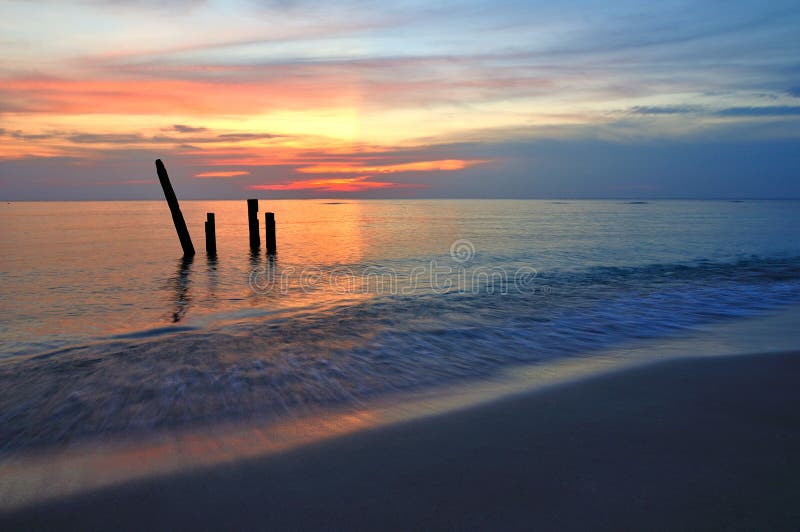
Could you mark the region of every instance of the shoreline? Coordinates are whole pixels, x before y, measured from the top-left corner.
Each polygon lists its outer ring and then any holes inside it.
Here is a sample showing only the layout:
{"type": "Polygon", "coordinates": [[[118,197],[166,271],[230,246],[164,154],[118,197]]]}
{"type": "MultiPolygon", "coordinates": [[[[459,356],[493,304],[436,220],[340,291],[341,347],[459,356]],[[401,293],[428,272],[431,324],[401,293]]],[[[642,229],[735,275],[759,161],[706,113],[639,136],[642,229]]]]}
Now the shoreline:
{"type": "Polygon", "coordinates": [[[439,416],[454,414],[513,397],[535,393],[676,359],[738,356],[754,353],[800,352],[800,334],[791,332],[800,318],[800,306],[794,306],[766,316],[724,322],[676,336],[631,342],[582,357],[571,357],[513,367],[488,379],[473,380],[377,398],[367,403],[298,411],[287,417],[265,420],[239,421],[138,435],[81,440],[66,445],[18,451],[0,457],[0,512],[16,511],[53,501],[126,484],[206,469],[287,452],[351,434],[439,416]]]}
{"type": "Polygon", "coordinates": [[[673,359],[603,374],[499,399],[465,409],[360,431],[266,456],[245,459],[192,471],[139,480],[5,513],[0,519],[4,529],[32,527],[99,528],[185,527],[378,528],[442,527],[563,528],[795,528],[800,522],[800,396],[800,352],[673,359]]]}

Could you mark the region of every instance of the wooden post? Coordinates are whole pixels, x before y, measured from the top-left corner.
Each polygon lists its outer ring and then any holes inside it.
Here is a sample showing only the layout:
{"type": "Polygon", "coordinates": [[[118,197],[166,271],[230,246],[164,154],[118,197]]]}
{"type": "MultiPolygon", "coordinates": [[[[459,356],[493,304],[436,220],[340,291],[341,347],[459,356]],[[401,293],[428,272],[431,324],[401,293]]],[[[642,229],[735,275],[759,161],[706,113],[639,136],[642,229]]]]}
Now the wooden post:
{"type": "Polygon", "coordinates": [[[270,212],[265,212],[265,229],[266,245],[267,253],[271,255],[276,253],[276,239],[275,220],[274,213],[270,212]]]}
{"type": "Polygon", "coordinates": [[[256,250],[260,249],[260,241],[258,217],[258,199],[247,199],[248,211],[249,237],[251,250],[256,250]]]}
{"type": "Polygon", "coordinates": [[[155,162],[158,176],[161,185],[172,216],[175,227],[185,256],[190,257],[196,253],[193,245],[184,219],[179,206],[177,198],[171,184],[165,167],[161,160],[157,159],[155,162]]]}
{"type": "Polygon", "coordinates": [[[207,220],[205,223],[206,247],[207,254],[210,256],[216,256],[216,242],[215,219],[215,213],[207,213],[207,220]]]}

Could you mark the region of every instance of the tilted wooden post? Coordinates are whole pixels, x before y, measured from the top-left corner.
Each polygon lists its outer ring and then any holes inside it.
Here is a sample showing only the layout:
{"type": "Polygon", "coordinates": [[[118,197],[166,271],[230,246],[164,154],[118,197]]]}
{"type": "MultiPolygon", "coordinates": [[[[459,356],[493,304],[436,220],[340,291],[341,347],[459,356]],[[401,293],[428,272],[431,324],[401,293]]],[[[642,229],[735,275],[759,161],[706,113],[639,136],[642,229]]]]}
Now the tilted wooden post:
{"type": "Polygon", "coordinates": [[[274,213],[268,211],[265,215],[265,226],[266,244],[267,254],[276,254],[276,239],[275,220],[274,213]]]}
{"type": "Polygon", "coordinates": [[[179,206],[177,198],[171,184],[165,167],[161,160],[157,159],[155,162],[158,176],[161,185],[172,216],[173,221],[185,256],[188,257],[195,255],[195,251],[184,219],[179,206]]]}
{"type": "Polygon", "coordinates": [[[260,241],[258,215],[258,199],[247,199],[248,211],[249,237],[251,250],[256,250],[260,249],[260,241]]]}
{"type": "Polygon", "coordinates": [[[205,223],[206,247],[207,254],[210,256],[215,256],[217,251],[216,246],[215,216],[214,213],[207,213],[207,219],[205,223]]]}

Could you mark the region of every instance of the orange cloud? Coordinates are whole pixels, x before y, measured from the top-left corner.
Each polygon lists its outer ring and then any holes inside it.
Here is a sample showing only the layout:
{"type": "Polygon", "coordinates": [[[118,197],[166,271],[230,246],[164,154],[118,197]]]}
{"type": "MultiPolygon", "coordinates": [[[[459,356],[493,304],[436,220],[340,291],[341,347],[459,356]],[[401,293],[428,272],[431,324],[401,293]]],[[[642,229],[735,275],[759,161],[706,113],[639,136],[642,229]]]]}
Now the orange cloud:
{"type": "Polygon", "coordinates": [[[360,176],[349,178],[338,178],[311,180],[294,181],[283,184],[274,184],[252,185],[247,188],[254,190],[318,190],[334,192],[355,192],[373,189],[392,188],[422,188],[427,185],[413,184],[404,184],[391,182],[371,181],[366,181],[372,176],[360,176]]]}
{"type": "Polygon", "coordinates": [[[285,80],[279,84],[254,81],[241,81],[234,83],[202,79],[76,79],[49,77],[21,77],[3,78],[0,93],[9,111],[34,113],[87,114],[189,114],[193,116],[224,114],[252,114],[268,110],[281,110],[353,104],[353,95],[346,81],[329,77],[310,83],[297,79],[285,80]]]}
{"type": "Polygon", "coordinates": [[[217,171],[213,172],[205,172],[194,174],[193,177],[198,178],[222,178],[242,176],[246,175],[250,175],[250,171],[217,171]]]}
{"type": "Polygon", "coordinates": [[[411,184],[386,181],[375,181],[371,180],[375,175],[408,172],[452,171],[459,170],[475,165],[490,162],[486,160],[475,160],[446,159],[442,160],[421,161],[369,166],[351,162],[312,164],[308,166],[297,168],[295,172],[309,174],[319,174],[356,173],[361,175],[350,177],[328,177],[320,179],[296,180],[287,183],[252,185],[247,188],[255,190],[316,190],[332,192],[355,192],[374,189],[393,188],[423,188],[428,186],[423,184],[411,184]]]}
{"type": "Polygon", "coordinates": [[[301,173],[359,173],[382,174],[406,172],[419,171],[448,171],[461,170],[468,167],[489,162],[488,160],[470,160],[449,159],[445,160],[423,161],[387,165],[373,166],[362,166],[347,164],[347,163],[328,165],[315,165],[299,168],[296,170],[301,173]]]}

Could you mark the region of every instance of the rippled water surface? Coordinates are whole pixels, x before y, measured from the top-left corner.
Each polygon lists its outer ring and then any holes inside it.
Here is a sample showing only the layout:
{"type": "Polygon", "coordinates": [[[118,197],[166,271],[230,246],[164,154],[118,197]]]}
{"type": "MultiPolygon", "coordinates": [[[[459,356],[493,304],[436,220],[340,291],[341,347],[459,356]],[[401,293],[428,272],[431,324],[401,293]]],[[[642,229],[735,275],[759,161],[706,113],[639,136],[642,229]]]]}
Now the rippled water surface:
{"type": "Polygon", "coordinates": [[[591,353],[632,339],[674,335],[708,323],[761,314],[800,301],[800,202],[600,201],[261,201],[261,211],[276,212],[279,252],[273,257],[249,251],[245,202],[182,202],[182,208],[199,254],[184,261],[164,202],[11,203],[0,206],[0,389],[0,444],[4,450],[50,444],[103,434],[123,434],[246,418],[266,418],[308,407],[362,401],[388,393],[490,375],[505,367],[591,353]],[[206,257],[202,231],[206,211],[217,214],[218,257],[206,257]]]}

